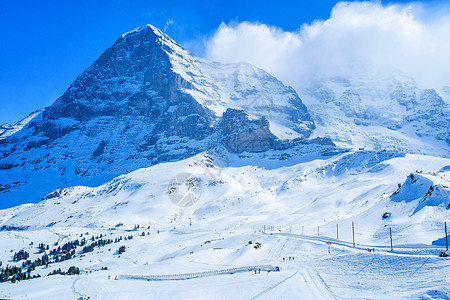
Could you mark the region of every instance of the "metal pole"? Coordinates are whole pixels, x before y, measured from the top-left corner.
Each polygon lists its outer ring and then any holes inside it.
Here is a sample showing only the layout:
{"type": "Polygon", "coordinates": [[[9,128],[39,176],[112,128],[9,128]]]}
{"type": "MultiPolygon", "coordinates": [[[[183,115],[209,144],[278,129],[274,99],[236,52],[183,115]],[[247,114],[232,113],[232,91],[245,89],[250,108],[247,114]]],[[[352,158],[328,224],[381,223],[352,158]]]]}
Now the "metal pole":
{"type": "Polygon", "coordinates": [[[445,228],[445,235],[446,247],[446,251],[448,251],[448,244],[447,233],[447,229],[446,222],[444,222],[445,228]]]}
{"type": "Polygon", "coordinates": [[[318,233],[318,238],[320,236],[319,231],[319,226],[317,227],[318,231],[317,230],[318,233]]]}
{"type": "Polygon", "coordinates": [[[352,229],[353,243],[353,248],[355,248],[355,244],[354,231],[354,222],[352,222],[352,229]]]}
{"type": "Polygon", "coordinates": [[[339,232],[338,224],[336,224],[337,234],[337,235],[336,239],[339,240],[339,235],[338,230],[339,232]]]}
{"type": "Polygon", "coordinates": [[[391,247],[391,251],[393,251],[392,236],[392,231],[390,226],[390,239],[391,247]]]}

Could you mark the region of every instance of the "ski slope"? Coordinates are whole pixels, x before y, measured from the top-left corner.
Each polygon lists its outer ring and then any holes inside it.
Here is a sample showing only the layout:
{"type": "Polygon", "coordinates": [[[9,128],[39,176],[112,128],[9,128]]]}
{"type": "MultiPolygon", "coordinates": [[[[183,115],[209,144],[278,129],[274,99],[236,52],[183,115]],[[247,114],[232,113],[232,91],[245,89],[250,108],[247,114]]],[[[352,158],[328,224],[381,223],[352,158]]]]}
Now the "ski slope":
{"type": "MultiPolygon", "coordinates": [[[[54,275],[13,284],[1,283],[0,297],[16,299],[75,299],[80,296],[88,296],[92,299],[118,299],[129,298],[142,299],[165,298],[204,299],[272,299],[278,295],[286,299],[384,299],[388,298],[405,299],[433,298],[444,299],[449,296],[449,282],[450,260],[429,254],[429,248],[414,247],[414,253],[407,254],[377,249],[371,253],[361,247],[354,248],[336,243],[331,244],[331,253],[328,255],[327,238],[316,240],[311,237],[292,233],[270,234],[257,231],[245,230],[188,233],[179,231],[154,232],[141,238],[139,229],[133,239],[119,243],[127,247],[127,251],[119,256],[113,253],[118,244],[100,248],[84,256],[37,270],[41,274],[58,267],[65,269],[74,264],[82,267],[82,274],[70,276],[54,275]],[[181,280],[152,281],[123,279],[115,280],[121,274],[172,274],[190,271],[207,272],[222,268],[230,268],[245,264],[269,264],[280,266],[281,271],[256,273],[252,271],[181,280]],[[247,244],[249,240],[261,242],[261,248],[256,249],[247,244]],[[108,271],[100,270],[102,266],[108,266],[108,271]],[[296,260],[288,260],[289,255],[296,260]]],[[[78,230],[67,228],[54,231],[42,230],[40,237],[46,236],[50,240],[62,234],[67,239],[78,230]]],[[[29,232],[18,232],[15,239],[5,239],[5,232],[1,232],[2,240],[8,241],[10,246],[22,243],[16,237],[27,240],[32,236],[29,232]]],[[[118,230],[110,233],[114,236],[125,233],[118,230]]]]}

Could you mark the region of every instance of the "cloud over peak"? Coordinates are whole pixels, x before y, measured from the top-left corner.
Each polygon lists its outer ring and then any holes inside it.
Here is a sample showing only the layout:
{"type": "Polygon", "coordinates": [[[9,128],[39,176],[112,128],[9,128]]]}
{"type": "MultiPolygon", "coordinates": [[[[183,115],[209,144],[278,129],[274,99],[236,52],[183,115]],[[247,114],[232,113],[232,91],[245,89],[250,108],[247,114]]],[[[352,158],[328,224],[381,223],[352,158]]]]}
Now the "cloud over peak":
{"type": "Polygon", "coordinates": [[[288,32],[276,27],[263,24],[246,22],[230,25],[222,24],[214,35],[206,44],[206,56],[210,59],[226,62],[234,62],[245,61],[258,66],[277,76],[280,80],[297,88],[308,83],[311,79],[338,76],[350,77],[371,74],[388,74],[397,70],[416,80],[421,85],[431,87],[450,86],[450,10],[443,6],[438,9],[419,3],[404,5],[384,5],[372,2],[340,2],[333,9],[328,20],[317,20],[310,24],[302,24],[296,32],[288,32]]]}

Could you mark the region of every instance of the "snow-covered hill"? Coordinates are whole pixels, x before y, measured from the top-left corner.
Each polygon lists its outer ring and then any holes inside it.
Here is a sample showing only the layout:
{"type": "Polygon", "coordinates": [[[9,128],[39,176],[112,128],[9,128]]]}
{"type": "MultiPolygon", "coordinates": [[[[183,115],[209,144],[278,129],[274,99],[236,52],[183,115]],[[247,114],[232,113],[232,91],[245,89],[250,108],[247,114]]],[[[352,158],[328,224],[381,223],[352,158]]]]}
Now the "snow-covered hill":
{"type": "Polygon", "coordinates": [[[414,238],[415,242],[428,244],[442,236],[442,220],[450,217],[450,169],[450,160],[446,159],[415,155],[400,156],[394,152],[357,151],[326,159],[317,159],[307,162],[268,170],[254,163],[247,166],[222,168],[215,165],[213,158],[203,153],[183,161],[161,164],[118,177],[109,182],[94,188],[79,186],[57,190],[47,196],[38,204],[22,206],[2,211],[0,226],[33,230],[45,227],[71,227],[114,228],[119,222],[129,227],[136,223],[149,225],[160,228],[227,228],[231,226],[244,225],[258,228],[265,224],[275,224],[284,228],[293,224],[305,224],[309,229],[319,226],[333,237],[336,224],[356,222],[363,235],[358,239],[365,242],[378,242],[386,236],[386,225],[394,227],[403,237],[402,242],[414,238]],[[427,233],[423,236],[410,233],[418,231],[427,233]]]}

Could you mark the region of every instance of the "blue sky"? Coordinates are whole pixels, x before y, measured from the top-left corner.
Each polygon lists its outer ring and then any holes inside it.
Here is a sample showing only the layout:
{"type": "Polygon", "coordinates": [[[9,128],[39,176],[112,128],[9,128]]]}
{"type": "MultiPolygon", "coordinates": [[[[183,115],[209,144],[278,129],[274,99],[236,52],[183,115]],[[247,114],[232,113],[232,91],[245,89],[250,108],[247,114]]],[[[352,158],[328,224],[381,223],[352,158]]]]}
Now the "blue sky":
{"type": "MultiPolygon", "coordinates": [[[[222,22],[229,25],[247,21],[276,26],[285,31],[296,31],[305,23],[310,23],[317,19],[327,19],[333,7],[338,1],[321,0],[317,1],[244,1],[147,1],[131,0],[109,1],[19,1],[6,0],[1,3],[0,16],[0,30],[1,36],[0,59],[0,123],[19,120],[32,111],[49,105],[63,93],[70,83],[122,34],[136,27],[150,23],[164,30],[174,39],[196,54],[202,56],[204,52],[202,41],[212,36],[216,31],[222,22]]],[[[404,3],[408,1],[394,1],[404,3]]]]}

